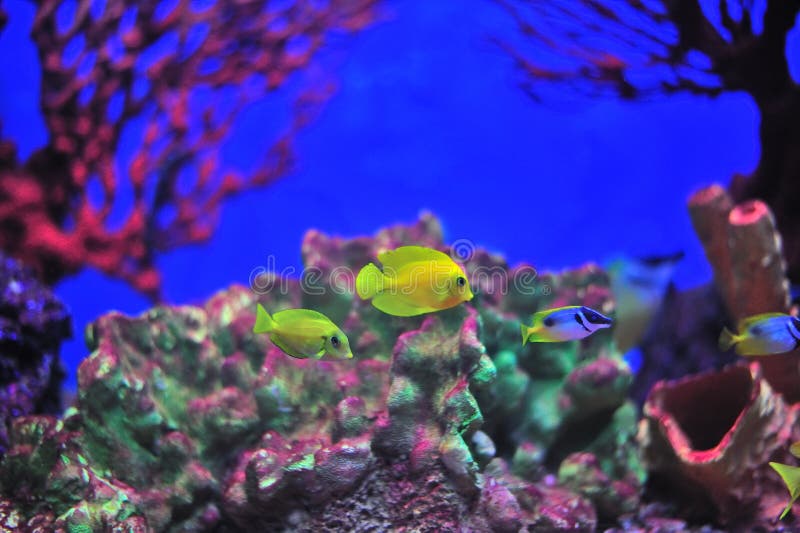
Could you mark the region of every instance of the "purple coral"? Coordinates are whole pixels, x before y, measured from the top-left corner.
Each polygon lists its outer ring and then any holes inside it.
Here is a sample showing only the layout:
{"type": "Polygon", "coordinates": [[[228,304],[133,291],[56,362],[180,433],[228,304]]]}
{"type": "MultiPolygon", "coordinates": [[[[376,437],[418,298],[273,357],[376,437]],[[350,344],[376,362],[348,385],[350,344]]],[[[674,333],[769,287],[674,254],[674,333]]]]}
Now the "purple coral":
{"type": "Polygon", "coordinates": [[[56,413],[61,407],[60,385],[64,375],[59,358],[59,348],[62,341],[71,335],[71,321],[67,308],[19,262],[0,254],[0,343],[0,455],[4,452],[8,443],[7,429],[13,418],[36,413],[56,413]]]}

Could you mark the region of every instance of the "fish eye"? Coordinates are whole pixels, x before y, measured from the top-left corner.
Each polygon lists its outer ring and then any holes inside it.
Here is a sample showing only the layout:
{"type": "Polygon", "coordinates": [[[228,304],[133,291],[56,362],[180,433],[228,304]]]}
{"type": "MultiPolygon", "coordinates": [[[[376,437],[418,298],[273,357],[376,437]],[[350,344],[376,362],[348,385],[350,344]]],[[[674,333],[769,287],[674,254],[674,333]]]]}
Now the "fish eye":
{"type": "Polygon", "coordinates": [[[458,276],[456,280],[457,285],[460,287],[464,287],[466,284],[466,279],[462,276],[458,276]]]}
{"type": "Polygon", "coordinates": [[[335,348],[339,348],[341,344],[341,342],[338,337],[334,335],[330,339],[331,345],[335,348]]]}

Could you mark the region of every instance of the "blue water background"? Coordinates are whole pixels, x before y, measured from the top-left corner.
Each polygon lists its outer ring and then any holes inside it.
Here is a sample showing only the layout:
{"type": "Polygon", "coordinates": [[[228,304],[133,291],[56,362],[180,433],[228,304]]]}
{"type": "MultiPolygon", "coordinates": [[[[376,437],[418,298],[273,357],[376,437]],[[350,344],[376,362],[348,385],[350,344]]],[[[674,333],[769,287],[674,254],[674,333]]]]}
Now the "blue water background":
{"type": "MultiPolygon", "coordinates": [[[[210,243],[176,250],[158,258],[168,303],[197,303],[232,283],[247,284],[250,273],[274,256],[276,268],[300,267],[300,241],[308,227],[343,236],[371,234],[386,224],[414,221],[422,210],[430,210],[442,219],[447,240],[466,239],[506,255],[511,263],[530,262],[540,269],[559,269],[593,261],[602,262],[620,254],[656,254],[684,250],[687,256],[675,274],[678,286],[689,287],[709,280],[710,272],[690,224],[685,205],[690,192],[713,182],[726,183],[735,172],[750,173],[758,162],[757,111],[746,94],[726,94],[714,100],[682,95],[641,103],[606,100],[536,104],[517,87],[515,71],[507,55],[489,43],[489,35],[513,32],[513,24],[491,1],[436,1],[389,0],[384,21],[354,36],[337,36],[319,60],[335,68],[340,88],[314,124],[297,137],[298,170],[268,188],[235,199],[225,206],[219,227],[210,243]]],[[[35,10],[28,2],[6,1],[10,22],[0,37],[0,111],[4,136],[15,140],[23,159],[44,142],[47,136],[38,108],[39,62],[28,34],[35,10]]],[[[84,325],[111,308],[135,315],[149,306],[147,301],[125,284],[89,269],[57,286],[57,294],[73,309],[76,337],[63,348],[72,388],[77,364],[87,353],[81,336],[84,325]]],[[[225,163],[245,170],[255,168],[286,102],[253,105],[241,118],[223,151],[225,163]]],[[[120,155],[128,158],[138,139],[134,124],[120,155]]]]}

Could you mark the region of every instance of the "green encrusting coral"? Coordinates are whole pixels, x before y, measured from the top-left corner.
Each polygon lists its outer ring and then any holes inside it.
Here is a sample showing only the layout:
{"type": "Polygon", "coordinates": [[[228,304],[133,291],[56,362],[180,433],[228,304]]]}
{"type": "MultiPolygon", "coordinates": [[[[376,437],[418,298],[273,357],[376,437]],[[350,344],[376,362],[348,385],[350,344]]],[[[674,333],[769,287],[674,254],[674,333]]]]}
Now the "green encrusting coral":
{"type": "MultiPolygon", "coordinates": [[[[23,522],[74,531],[115,528],[119,530],[202,531],[214,528],[324,530],[334,524],[369,524],[382,529],[397,523],[438,523],[441,530],[504,530],[531,524],[571,524],[582,527],[596,522],[592,501],[603,517],[626,511],[637,498],[643,477],[635,442],[635,412],[625,398],[631,378],[605,331],[581,341],[554,345],[520,344],[519,324],[537,310],[551,306],[581,304],[613,312],[606,275],[595,267],[536,277],[528,288],[516,283],[526,267],[508,268],[502,259],[477,249],[464,268],[476,282],[474,302],[430,315],[406,318],[391,317],[339,289],[318,295],[296,280],[283,280],[270,292],[234,286],[213,296],[204,306],[159,307],[133,318],[112,312],[98,319],[85,334],[91,353],[79,368],[77,401],[61,418],[35,417],[17,418],[10,432],[11,445],[0,466],[0,526],[23,522]],[[270,309],[319,308],[339,323],[350,339],[355,359],[343,361],[299,360],[285,356],[262,335],[252,334],[257,302],[270,309]],[[405,514],[406,504],[421,486],[437,487],[419,504],[430,516],[405,514]],[[558,472],[564,487],[556,489],[535,485],[545,472],[558,472]],[[492,284],[501,279],[480,277],[488,269],[507,277],[505,289],[492,284]],[[561,515],[569,500],[577,513],[561,515]]],[[[384,248],[411,243],[443,248],[440,228],[434,218],[425,215],[416,226],[385,229],[374,239],[341,240],[310,232],[302,246],[305,263],[334,285],[330,274],[342,266],[356,271],[384,248]]]]}

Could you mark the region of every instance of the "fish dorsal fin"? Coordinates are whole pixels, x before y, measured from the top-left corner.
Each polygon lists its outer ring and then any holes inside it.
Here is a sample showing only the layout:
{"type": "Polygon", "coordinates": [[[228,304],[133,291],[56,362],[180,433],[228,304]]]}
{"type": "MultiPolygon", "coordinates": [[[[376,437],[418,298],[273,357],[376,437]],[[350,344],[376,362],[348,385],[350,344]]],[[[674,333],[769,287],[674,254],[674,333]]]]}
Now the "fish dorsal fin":
{"type": "Polygon", "coordinates": [[[756,322],[766,319],[789,316],[784,313],[773,312],[769,313],[764,313],[747,317],[740,319],[737,324],[738,332],[740,334],[749,327],[756,322]]]}
{"type": "Polygon", "coordinates": [[[384,267],[388,267],[397,270],[409,263],[427,261],[438,261],[453,262],[451,258],[446,254],[435,249],[419,246],[404,246],[393,250],[389,250],[378,254],[378,259],[384,267]]]}
{"type": "Polygon", "coordinates": [[[532,315],[532,319],[531,328],[535,328],[542,325],[544,320],[546,316],[550,314],[553,311],[550,309],[546,309],[537,312],[532,315]]]}
{"type": "Polygon", "coordinates": [[[563,311],[572,311],[577,312],[582,306],[564,306],[564,307],[545,309],[537,312],[533,314],[532,319],[532,327],[535,327],[543,325],[545,319],[549,316],[553,316],[563,311]]]}
{"type": "Polygon", "coordinates": [[[291,329],[302,323],[314,323],[326,325],[332,324],[331,320],[325,315],[316,311],[308,309],[287,309],[273,314],[274,319],[282,329],[291,329]]]}

